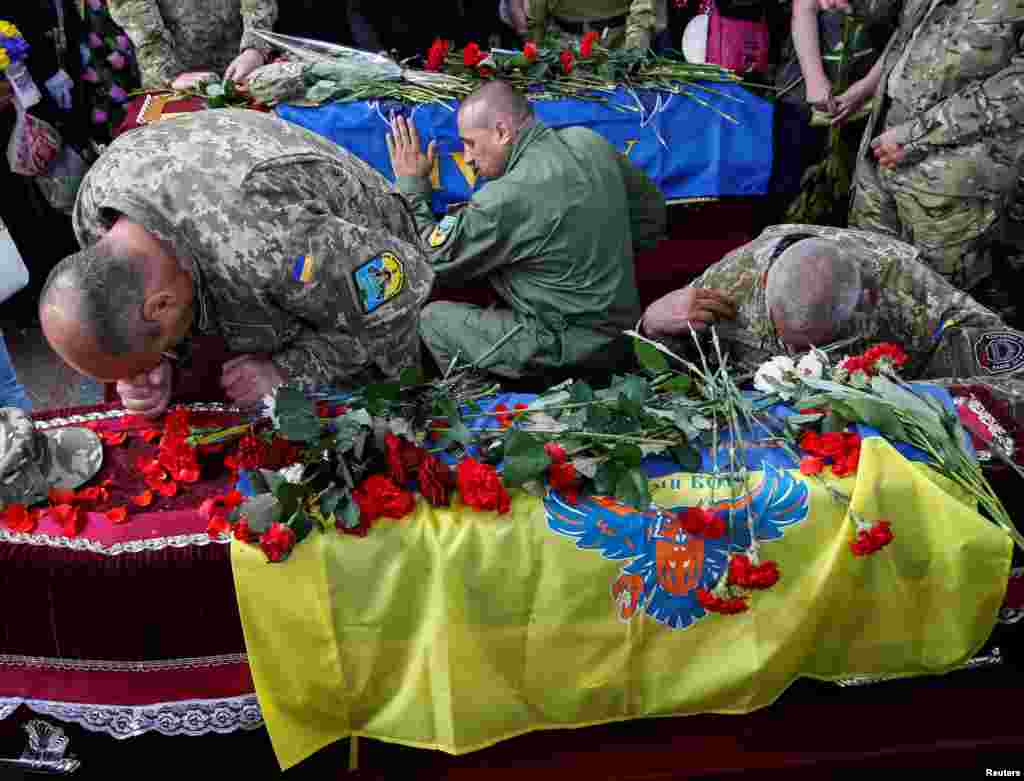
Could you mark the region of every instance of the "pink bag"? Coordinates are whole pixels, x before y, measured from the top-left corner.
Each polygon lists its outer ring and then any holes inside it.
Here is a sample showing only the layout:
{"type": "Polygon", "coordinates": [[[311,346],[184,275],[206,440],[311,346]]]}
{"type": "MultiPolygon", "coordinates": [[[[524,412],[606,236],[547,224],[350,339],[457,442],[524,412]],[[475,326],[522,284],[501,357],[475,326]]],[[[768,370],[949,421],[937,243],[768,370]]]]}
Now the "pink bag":
{"type": "Polygon", "coordinates": [[[706,62],[720,65],[740,73],[757,72],[766,72],[769,64],[769,28],[765,19],[753,20],[725,17],[721,15],[716,4],[711,2],[709,23],[706,62]]]}

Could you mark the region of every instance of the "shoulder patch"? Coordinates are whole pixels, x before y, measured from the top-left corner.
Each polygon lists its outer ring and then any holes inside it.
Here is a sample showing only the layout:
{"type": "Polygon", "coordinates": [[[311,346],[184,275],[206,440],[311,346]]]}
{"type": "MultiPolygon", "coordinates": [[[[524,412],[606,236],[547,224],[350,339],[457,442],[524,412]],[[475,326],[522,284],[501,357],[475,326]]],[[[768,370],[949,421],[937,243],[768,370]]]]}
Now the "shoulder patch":
{"type": "Polygon", "coordinates": [[[434,228],[428,240],[430,247],[435,248],[442,246],[448,239],[458,219],[452,215],[447,215],[434,228]]]}
{"type": "Polygon", "coordinates": [[[403,263],[397,255],[389,252],[384,252],[360,265],[353,273],[353,281],[358,292],[364,313],[369,314],[399,294],[403,289],[405,280],[403,263]]]}
{"type": "Polygon", "coordinates": [[[976,341],[974,346],[976,359],[980,368],[986,372],[993,375],[1010,373],[1024,367],[1024,334],[1009,330],[994,330],[982,333],[976,341]]]}

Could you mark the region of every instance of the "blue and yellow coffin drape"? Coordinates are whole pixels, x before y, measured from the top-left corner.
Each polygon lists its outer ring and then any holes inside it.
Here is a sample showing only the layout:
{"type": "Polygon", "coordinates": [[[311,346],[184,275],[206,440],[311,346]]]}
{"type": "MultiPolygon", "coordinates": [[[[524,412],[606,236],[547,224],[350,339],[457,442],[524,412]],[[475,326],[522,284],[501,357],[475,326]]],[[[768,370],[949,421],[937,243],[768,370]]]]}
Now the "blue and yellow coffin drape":
{"type": "Polygon", "coordinates": [[[333,741],[353,735],[456,753],[470,752],[531,730],[573,727],[638,718],[708,713],[743,714],[770,704],[799,676],[834,680],[856,674],[910,676],[946,672],[976,652],[989,637],[1006,587],[1011,548],[1009,539],[926,466],[909,462],[881,437],[865,439],[858,474],[834,483],[852,497],[852,509],[866,519],[891,521],[896,540],[875,555],[857,559],[849,551],[855,523],[822,485],[795,470],[766,466],[737,491],[710,474],[673,474],[651,480],[657,503],[678,509],[708,499],[731,517],[729,541],[701,541],[658,519],[597,498],[569,506],[552,493],[543,499],[516,491],[509,515],[474,512],[454,501],[450,509],[435,510],[420,499],[415,513],[400,521],[377,521],[367,538],[313,533],[284,565],[267,565],[260,550],[236,544],[231,554],[250,663],[264,717],[282,768],[290,767],[333,741]],[[706,614],[695,601],[695,588],[711,585],[722,572],[730,546],[746,546],[754,533],[763,558],[777,561],[782,579],[770,590],[754,594],[749,612],[733,616],[706,614]]]}
{"type": "MultiPolygon", "coordinates": [[[[767,192],[773,157],[772,132],[773,104],[760,96],[734,84],[714,83],[689,87],[692,97],[652,91],[634,92],[620,88],[604,102],[570,99],[534,102],[538,118],[552,127],[584,126],[598,132],[652,178],[669,200],[702,197],[763,195],[767,192]]],[[[390,180],[394,180],[385,139],[393,111],[403,114],[413,122],[424,144],[431,140],[437,141],[438,163],[432,175],[435,193],[433,209],[441,215],[450,204],[467,201],[480,183],[465,160],[453,106],[440,104],[411,106],[395,101],[365,101],[310,107],[282,105],[275,109],[279,116],[330,139],[362,159],[390,180]]]]}

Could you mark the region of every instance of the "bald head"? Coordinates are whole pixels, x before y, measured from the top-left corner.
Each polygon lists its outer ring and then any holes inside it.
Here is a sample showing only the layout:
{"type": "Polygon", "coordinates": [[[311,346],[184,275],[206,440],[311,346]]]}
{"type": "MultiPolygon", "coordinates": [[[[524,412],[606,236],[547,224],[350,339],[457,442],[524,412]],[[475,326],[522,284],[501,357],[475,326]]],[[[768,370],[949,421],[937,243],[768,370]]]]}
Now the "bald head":
{"type": "Polygon", "coordinates": [[[813,237],[796,242],[779,256],[769,271],[766,283],[766,302],[778,332],[783,341],[795,347],[829,343],[852,318],[862,295],[863,287],[859,266],[842,252],[835,242],[813,237]]]}
{"type": "Polygon", "coordinates": [[[533,121],[534,115],[532,107],[524,95],[505,81],[496,80],[485,83],[468,96],[460,105],[459,114],[459,121],[465,128],[482,129],[493,129],[499,121],[506,123],[511,130],[516,131],[533,121]]]}
{"type": "Polygon", "coordinates": [[[181,339],[191,324],[192,291],[190,275],[155,242],[125,240],[125,229],[114,229],[96,244],[64,259],[52,270],[41,291],[39,307],[41,325],[51,347],[70,365],[82,373],[104,381],[127,379],[158,364],[161,352],[181,339]]]}

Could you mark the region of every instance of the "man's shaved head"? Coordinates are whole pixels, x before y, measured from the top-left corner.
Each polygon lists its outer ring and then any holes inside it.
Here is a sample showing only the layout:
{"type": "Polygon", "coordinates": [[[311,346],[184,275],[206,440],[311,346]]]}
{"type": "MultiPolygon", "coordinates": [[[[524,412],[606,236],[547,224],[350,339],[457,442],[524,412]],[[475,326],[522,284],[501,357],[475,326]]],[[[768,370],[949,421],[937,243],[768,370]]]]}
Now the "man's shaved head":
{"type": "Polygon", "coordinates": [[[781,254],[769,270],[766,283],[766,301],[777,331],[784,342],[800,348],[830,342],[852,318],[860,301],[863,290],[860,269],[856,262],[846,256],[835,242],[809,237],[795,243],[781,254]]]}
{"type": "Polygon", "coordinates": [[[497,80],[486,82],[467,97],[461,104],[459,111],[459,121],[467,128],[493,129],[498,121],[505,121],[511,129],[517,130],[534,118],[534,113],[531,105],[524,95],[505,81],[497,80]]]}
{"type": "Polygon", "coordinates": [[[535,121],[533,109],[526,97],[506,82],[500,81],[489,81],[478,88],[463,101],[457,117],[459,134],[463,142],[465,159],[478,175],[496,179],[504,173],[513,147],[523,131],[530,127],[535,121]]]}

